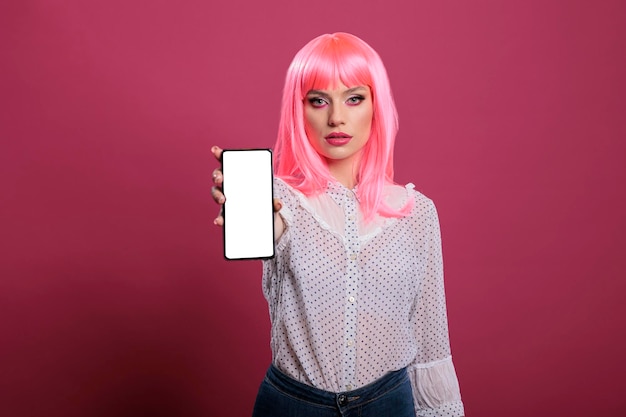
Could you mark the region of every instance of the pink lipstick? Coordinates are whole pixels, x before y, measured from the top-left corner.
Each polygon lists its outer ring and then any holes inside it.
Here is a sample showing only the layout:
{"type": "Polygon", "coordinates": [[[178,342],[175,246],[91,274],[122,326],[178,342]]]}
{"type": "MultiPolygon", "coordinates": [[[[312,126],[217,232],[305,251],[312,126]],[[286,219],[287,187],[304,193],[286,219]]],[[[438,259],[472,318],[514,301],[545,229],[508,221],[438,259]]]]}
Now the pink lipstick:
{"type": "Polygon", "coordinates": [[[331,145],[336,146],[341,146],[347,144],[352,138],[352,136],[342,132],[333,132],[325,136],[326,141],[331,145]]]}

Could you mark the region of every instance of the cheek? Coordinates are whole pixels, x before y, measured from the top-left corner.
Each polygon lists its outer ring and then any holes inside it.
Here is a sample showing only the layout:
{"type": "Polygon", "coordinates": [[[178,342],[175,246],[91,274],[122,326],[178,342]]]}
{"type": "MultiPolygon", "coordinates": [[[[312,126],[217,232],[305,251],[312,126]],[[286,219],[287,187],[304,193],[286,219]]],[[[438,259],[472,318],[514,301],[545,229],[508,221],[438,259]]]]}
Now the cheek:
{"type": "Polygon", "coordinates": [[[311,115],[305,115],[304,125],[305,127],[305,131],[309,139],[315,139],[319,135],[320,127],[320,121],[315,117],[311,115]]]}
{"type": "Polygon", "coordinates": [[[304,124],[307,129],[311,129],[309,128],[314,124],[313,120],[314,120],[313,116],[308,108],[305,107],[304,116],[304,124]]]}
{"type": "Polygon", "coordinates": [[[304,124],[305,134],[309,144],[317,151],[319,151],[318,140],[318,135],[314,126],[308,119],[309,118],[305,118],[304,124]]]}
{"type": "Polygon", "coordinates": [[[369,111],[366,111],[362,114],[360,119],[360,123],[359,123],[362,128],[363,133],[369,134],[371,130],[373,114],[371,110],[367,110],[369,111]]]}

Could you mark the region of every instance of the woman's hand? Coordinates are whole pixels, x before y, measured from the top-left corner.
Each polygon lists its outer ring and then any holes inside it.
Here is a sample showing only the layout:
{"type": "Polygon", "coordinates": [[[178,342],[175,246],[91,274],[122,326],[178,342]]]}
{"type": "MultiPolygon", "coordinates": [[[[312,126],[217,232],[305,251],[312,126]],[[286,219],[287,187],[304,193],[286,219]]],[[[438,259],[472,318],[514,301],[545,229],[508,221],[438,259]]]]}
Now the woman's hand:
{"type": "MultiPolygon", "coordinates": [[[[224,220],[222,213],[223,205],[226,200],[222,190],[223,176],[220,168],[216,168],[213,172],[212,177],[213,181],[213,185],[211,190],[211,194],[215,202],[220,205],[220,211],[218,215],[214,220],[214,224],[219,226],[223,226],[224,220]]],[[[217,146],[212,146],[211,151],[217,160],[220,161],[222,154],[222,149],[217,146]]]]}
{"type": "MultiPolygon", "coordinates": [[[[224,223],[223,210],[223,206],[226,200],[226,198],[222,192],[223,176],[220,168],[216,168],[213,172],[212,176],[213,184],[211,191],[211,194],[215,202],[220,205],[220,210],[218,216],[214,219],[214,224],[222,227],[224,223]]],[[[283,232],[285,227],[282,218],[278,213],[282,207],[282,202],[278,199],[273,199],[273,207],[275,214],[274,230],[275,240],[279,239],[283,232]]],[[[224,150],[217,146],[212,146],[211,151],[217,160],[221,162],[222,151],[224,150]]]]}

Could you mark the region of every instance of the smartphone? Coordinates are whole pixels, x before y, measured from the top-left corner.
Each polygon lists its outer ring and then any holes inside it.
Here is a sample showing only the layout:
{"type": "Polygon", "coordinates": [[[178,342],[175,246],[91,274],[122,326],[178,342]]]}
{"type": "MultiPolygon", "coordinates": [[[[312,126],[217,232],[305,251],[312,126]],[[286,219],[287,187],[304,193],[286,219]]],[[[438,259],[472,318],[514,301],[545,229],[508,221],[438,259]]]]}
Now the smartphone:
{"type": "Polygon", "coordinates": [[[226,199],[223,210],[224,222],[224,257],[229,260],[250,259],[269,259],[275,255],[274,236],[273,181],[272,153],[270,149],[240,149],[238,150],[224,150],[222,154],[222,168],[223,180],[222,189],[226,199]]]}

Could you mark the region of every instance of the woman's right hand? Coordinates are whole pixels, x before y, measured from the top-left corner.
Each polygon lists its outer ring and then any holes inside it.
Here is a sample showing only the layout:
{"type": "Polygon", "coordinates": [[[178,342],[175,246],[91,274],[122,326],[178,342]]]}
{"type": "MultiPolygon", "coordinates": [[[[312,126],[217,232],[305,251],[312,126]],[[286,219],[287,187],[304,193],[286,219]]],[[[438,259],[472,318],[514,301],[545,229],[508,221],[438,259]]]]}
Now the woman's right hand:
{"type": "MultiPolygon", "coordinates": [[[[222,172],[220,168],[216,168],[213,172],[212,176],[213,184],[211,191],[211,194],[215,202],[220,205],[220,210],[218,216],[214,219],[214,224],[219,226],[223,226],[224,222],[223,214],[223,205],[226,200],[222,190],[223,177],[222,172]]],[[[222,151],[224,150],[217,146],[212,146],[211,151],[217,160],[221,162],[222,151]]]]}
{"type": "MultiPolygon", "coordinates": [[[[222,172],[220,168],[216,168],[213,172],[212,177],[213,181],[213,185],[211,190],[211,194],[215,202],[220,205],[220,210],[218,215],[214,220],[214,224],[222,227],[224,223],[223,210],[223,206],[226,200],[226,199],[222,191],[223,177],[222,172]]],[[[281,217],[278,213],[282,207],[282,202],[278,199],[273,199],[273,208],[275,213],[274,232],[276,241],[281,236],[284,230],[285,226],[281,217]]],[[[221,161],[223,149],[217,146],[212,146],[211,151],[217,160],[221,161]]]]}

